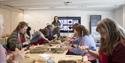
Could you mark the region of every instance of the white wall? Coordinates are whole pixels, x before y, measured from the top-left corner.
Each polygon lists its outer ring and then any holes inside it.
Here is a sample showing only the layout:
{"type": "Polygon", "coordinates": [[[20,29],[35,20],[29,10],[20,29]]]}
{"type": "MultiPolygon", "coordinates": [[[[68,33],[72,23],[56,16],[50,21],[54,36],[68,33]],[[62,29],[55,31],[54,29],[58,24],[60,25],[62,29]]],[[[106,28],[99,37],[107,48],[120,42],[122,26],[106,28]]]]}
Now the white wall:
{"type": "Polygon", "coordinates": [[[113,18],[112,17],[112,13],[109,11],[89,11],[75,10],[25,10],[24,13],[24,20],[27,21],[32,28],[32,29],[37,30],[40,28],[44,28],[45,27],[47,23],[51,23],[53,21],[53,17],[56,16],[81,16],[81,23],[84,25],[88,28],[89,28],[89,15],[102,15],[102,18],[109,17],[113,18]]]}
{"type": "Polygon", "coordinates": [[[1,14],[0,17],[0,36],[1,38],[4,28],[3,24],[4,24],[3,20],[3,16],[1,14]]]}
{"type": "MultiPolygon", "coordinates": [[[[3,33],[1,33],[1,35],[4,35],[4,34],[6,35],[6,34],[10,34],[15,28],[17,26],[18,22],[23,21],[24,20],[23,17],[25,17],[23,16],[23,10],[15,9],[16,8],[8,7],[8,6],[3,6],[3,5],[0,5],[0,21],[3,21],[2,27],[3,26],[3,30],[2,29],[0,29],[0,32],[2,30],[3,31],[3,33]]],[[[2,22],[0,22],[1,24],[2,22]]],[[[1,28],[1,27],[0,27],[1,28]]],[[[1,37],[1,36],[0,37],[1,37]]]]}
{"type": "Polygon", "coordinates": [[[124,27],[125,29],[125,4],[123,7],[123,17],[124,27]]]}
{"type": "Polygon", "coordinates": [[[116,9],[113,11],[114,17],[115,20],[123,27],[124,26],[123,19],[123,6],[120,6],[120,7],[116,9]]]}

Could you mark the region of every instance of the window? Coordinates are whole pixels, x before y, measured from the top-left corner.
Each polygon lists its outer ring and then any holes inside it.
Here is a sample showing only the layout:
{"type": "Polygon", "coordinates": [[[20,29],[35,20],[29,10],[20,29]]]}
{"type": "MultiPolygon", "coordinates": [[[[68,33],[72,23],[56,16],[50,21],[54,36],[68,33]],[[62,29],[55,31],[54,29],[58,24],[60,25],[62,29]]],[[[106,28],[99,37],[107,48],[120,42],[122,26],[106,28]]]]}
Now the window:
{"type": "Polygon", "coordinates": [[[90,15],[90,30],[91,34],[94,38],[97,43],[99,40],[100,35],[98,34],[100,33],[96,32],[96,29],[98,21],[102,20],[101,19],[101,15],[90,15]]]}

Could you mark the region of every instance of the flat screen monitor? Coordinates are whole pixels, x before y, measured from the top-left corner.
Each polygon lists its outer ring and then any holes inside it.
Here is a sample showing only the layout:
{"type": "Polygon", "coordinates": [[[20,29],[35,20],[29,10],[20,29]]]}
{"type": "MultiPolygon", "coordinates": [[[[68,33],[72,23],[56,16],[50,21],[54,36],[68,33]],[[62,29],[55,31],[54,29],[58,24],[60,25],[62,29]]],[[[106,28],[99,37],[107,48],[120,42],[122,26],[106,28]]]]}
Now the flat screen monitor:
{"type": "Polygon", "coordinates": [[[60,24],[61,22],[60,31],[60,32],[64,33],[73,32],[72,26],[76,23],[79,23],[80,25],[81,21],[81,17],[58,17],[59,19],[60,24]]]}

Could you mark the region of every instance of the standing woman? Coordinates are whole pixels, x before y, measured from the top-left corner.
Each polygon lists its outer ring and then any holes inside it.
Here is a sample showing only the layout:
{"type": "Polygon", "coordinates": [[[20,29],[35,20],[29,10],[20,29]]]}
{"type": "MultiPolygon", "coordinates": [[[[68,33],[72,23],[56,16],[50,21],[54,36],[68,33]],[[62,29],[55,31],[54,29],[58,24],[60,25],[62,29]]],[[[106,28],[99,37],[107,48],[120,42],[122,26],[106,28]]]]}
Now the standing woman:
{"type": "Polygon", "coordinates": [[[19,49],[19,51],[22,47],[24,42],[26,42],[25,34],[28,26],[29,25],[25,22],[20,22],[16,28],[8,38],[7,41],[7,50],[10,51],[14,51],[19,49]]]}
{"type": "Polygon", "coordinates": [[[58,16],[54,16],[54,21],[51,23],[54,25],[54,29],[53,34],[55,35],[56,33],[59,39],[60,36],[60,26],[61,24],[58,19],[58,16]]]}

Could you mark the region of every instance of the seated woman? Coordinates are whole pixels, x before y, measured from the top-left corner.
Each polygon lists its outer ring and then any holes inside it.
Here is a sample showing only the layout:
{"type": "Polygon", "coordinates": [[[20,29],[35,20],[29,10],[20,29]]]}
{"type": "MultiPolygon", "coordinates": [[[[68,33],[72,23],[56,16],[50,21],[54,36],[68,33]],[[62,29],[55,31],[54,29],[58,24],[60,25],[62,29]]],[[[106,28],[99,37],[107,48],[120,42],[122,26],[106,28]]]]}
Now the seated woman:
{"type": "Polygon", "coordinates": [[[79,23],[75,23],[72,28],[74,31],[74,32],[73,36],[68,40],[72,43],[74,41],[77,36],[77,34],[75,30],[75,28],[79,25],[81,25],[79,23]]]}
{"type": "Polygon", "coordinates": [[[90,49],[96,51],[96,45],[93,38],[89,33],[87,29],[82,25],[77,25],[77,28],[76,26],[75,30],[77,34],[76,38],[77,37],[72,43],[72,46],[69,50],[67,54],[79,55],[83,55],[87,54],[89,58],[89,60],[96,62],[96,59],[92,56],[88,55],[85,51],[83,51],[78,47],[82,46],[86,46],[90,49]]]}
{"type": "Polygon", "coordinates": [[[31,27],[29,25],[26,31],[26,37],[29,41],[32,37],[31,32],[31,27]]]}
{"type": "Polygon", "coordinates": [[[48,40],[53,40],[54,38],[54,30],[53,32],[54,28],[53,25],[47,25],[47,27],[45,29],[47,32],[46,38],[48,38],[48,40]]]}
{"type": "Polygon", "coordinates": [[[44,35],[44,29],[40,29],[40,30],[35,32],[32,37],[31,42],[32,45],[43,44],[49,42],[50,42],[44,35]]]}
{"type": "Polygon", "coordinates": [[[28,26],[29,25],[25,22],[20,22],[16,28],[8,38],[7,41],[7,46],[6,46],[8,51],[14,51],[18,49],[19,50],[21,50],[23,45],[26,41],[26,37],[25,36],[26,30],[28,26]]]}
{"type": "Polygon", "coordinates": [[[86,49],[89,51],[87,52],[99,59],[99,63],[125,63],[125,53],[124,55],[125,51],[125,30],[121,27],[120,26],[117,22],[118,21],[113,21],[112,19],[106,18],[98,22],[96,30],[97,30],[98,33],[99,31],[101,38],[100,37],[101,42],[100,40],[101,45],[98,52],[97,51],[93,51],[89,49],[86,49]]]}
{"type": "MultiPolygon", "coordinates": [[[[4,45],[0,43],[0,63],[20,63],[19,61],[23,61],[20,59],[23,58],[23,55],[22,55],[25,51],[20,51],[16,52],[18,51],[14,51],[11,53],[7,53],[6,49],[2,46],[4,45]],[[21,53],[17,53],[20,52],[21,52],[21,53]],[[16,54],[15,55],[15,53],[16,53],[16,54]],[[17,62],[15,62],[15,61],[16,61],[17,62]],[[22,53],[22,52],[23,52],[23,53],[22,53]]],[[[3,32],[3,28],[2,30],[0,25],[0,39],[2,36],[1,37],[2,34],[1,29],[3,32]]],[[[14,46],[15,46],[15,44],[11,44],[14,46]]]]}

